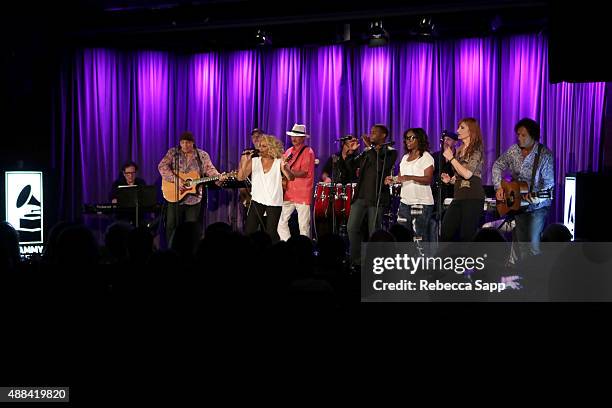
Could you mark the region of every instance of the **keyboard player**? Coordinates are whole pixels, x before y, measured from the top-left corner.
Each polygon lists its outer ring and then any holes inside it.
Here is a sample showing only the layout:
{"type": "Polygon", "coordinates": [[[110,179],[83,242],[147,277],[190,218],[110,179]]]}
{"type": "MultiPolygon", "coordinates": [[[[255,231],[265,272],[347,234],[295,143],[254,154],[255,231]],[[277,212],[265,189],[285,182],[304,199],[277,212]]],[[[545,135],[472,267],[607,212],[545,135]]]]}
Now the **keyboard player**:
{"type": "Polygon", "coordinates": [[[141,178],[137,177],[138,165],[132,161],[128,161],[123,165],[121,170],[121,174],[113,183],[111,189],[110,197],[111,203],[116,204],[117,202],[117,193],[120,187],[123,186],[146,185],[146,182],[141,178]]]}

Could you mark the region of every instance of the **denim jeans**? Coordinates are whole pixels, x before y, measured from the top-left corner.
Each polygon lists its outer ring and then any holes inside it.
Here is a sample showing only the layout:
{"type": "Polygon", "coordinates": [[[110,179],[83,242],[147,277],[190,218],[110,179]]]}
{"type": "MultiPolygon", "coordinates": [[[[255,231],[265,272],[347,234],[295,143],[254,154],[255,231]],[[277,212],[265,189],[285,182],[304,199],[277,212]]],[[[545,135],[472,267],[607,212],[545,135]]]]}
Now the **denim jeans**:
{"type": "Polygon", "coordinates": [[[528,255],[536,255],[540,253],[540,235],[544,228],[550,207],[544,207],[533,211],[521,213],[516,215],[515,218],[516,225],[513,231],[513,242],[530,242],[529,253],[521,253],[519,258],[523,258],[528,255]]]}
{"type": "Polygon", "coordinates": [[[414,232],[415,237],[420,237],[422,241],[429,241],[429,225],[431,216],[433,209],[433,205],[422,205],[422,214],[415,215],[411,215],[412,205],[407,205],[403,203],[400,203],[397,222],[414,232]]]}

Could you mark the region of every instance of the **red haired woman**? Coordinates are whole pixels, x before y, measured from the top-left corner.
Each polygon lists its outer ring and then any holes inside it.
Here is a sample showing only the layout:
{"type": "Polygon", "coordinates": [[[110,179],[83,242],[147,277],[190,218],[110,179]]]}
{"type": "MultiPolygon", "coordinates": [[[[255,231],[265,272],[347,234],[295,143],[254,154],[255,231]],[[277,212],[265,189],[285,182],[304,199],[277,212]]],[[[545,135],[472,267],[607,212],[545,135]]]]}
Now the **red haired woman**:
{"type": "Polygon", "coordinates": [[[478,229],[484,205],[485,195],[482,185],[481,175],[484,159],[484,152],[481,129],[476,119],[472,118],[464,118],[459,122],[457,133],[462,144],[454,156],[451,149],[447,147],[443,154],[453,167],[456,175],[451,178],[447,173],[442,173],[442,182],[454,184],[454,198],[444,217],[442,224],[441,241],[455,241],[457,234],[460,241],[470,242],[478,229]]]}

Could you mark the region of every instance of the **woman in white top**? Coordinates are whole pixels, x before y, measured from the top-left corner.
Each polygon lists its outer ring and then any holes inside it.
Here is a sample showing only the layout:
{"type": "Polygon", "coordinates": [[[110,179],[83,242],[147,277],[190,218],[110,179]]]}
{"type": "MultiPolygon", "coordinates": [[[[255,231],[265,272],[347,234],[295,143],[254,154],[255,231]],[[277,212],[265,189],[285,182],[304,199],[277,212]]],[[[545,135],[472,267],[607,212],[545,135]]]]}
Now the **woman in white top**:
{"type": "Polygon", "coordinates": [[[241,160],[237,178],[242,181],[251,176],[251,202],[247,213],[246,234],[250,234],[258,230],[259,226],[268,233],[274,242],[279,240],[277,229],[283,203],[283,196],[282,177],[293,180],[294,176],[288,167],[287,162],[283,155],[284,149],[280,141],[271,135],[263,135],[260,140],[258,148],[260,157],[253,157],[254,151],[250,150],[243,154],[241,160]],[[267,217],[264,223],[264,213],[267,217]]]}
{"type": "Polygon", "coordinates": [[[393,178],[389,176],[385,180],[385,185],[402,182],[400,207],[398,213],[398,223],[412,230],[417,237],[424,241],[428,241],[429,222],[431,217],[434,203],[431,186],[434,169],[434,159],[428,151],[429,147],[428,138],[423,128],[410,128],[404,134],[404,141],[406,152],[400,163],[400,175],[393,178]]]}

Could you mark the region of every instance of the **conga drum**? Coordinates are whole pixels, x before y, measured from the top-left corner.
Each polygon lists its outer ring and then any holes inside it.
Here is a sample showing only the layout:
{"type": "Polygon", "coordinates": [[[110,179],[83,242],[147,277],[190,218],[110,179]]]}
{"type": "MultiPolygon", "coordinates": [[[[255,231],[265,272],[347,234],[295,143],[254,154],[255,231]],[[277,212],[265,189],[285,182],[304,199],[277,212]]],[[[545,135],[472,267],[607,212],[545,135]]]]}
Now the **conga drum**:
{"type": "Polygon", "coordinates": [[[330,198],[332,186],[332,183],[318,182],[315,189],[314,202],[314,208],[315,218],[326,218],[328,215],[328,210],[330,202],[330,198]]]}
{"type": "Polygon", "coordinates": [[[355,190],[357,183],[350,183],[345,185],[344,192],[344,199],[345,215],[347,221],[351,213],[350,212],[351,202],[353,198],[355,190]]]}
{"type": "Polygon", "coordinates": [[[335,216],[336,220],[341,221],[344,216],[344,207],[345,209],[344,202],[345,202],[344,195],[344,185],[340,183],[336,183],[334,187],[334,192],[333,209],[335,216]]]}

